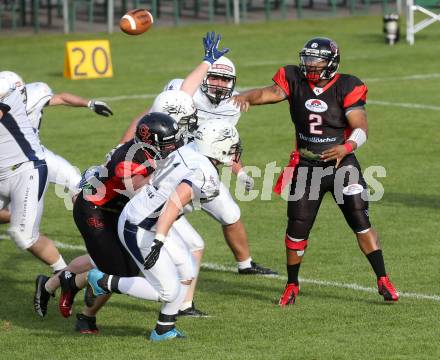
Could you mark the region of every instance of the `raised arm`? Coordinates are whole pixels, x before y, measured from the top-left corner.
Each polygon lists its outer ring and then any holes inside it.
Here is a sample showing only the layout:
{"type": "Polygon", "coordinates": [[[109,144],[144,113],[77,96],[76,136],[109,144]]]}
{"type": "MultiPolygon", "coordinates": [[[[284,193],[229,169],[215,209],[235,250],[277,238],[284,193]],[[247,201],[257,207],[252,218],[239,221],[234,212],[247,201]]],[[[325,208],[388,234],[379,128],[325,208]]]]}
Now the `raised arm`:
{"type": "Polygon", "coordinates": [[[271,104],[279,102],[287,99],[287,96],[283,89],[277,84],[273,84],[273,85],[261,88],[258,88],[246,91],[232,97],[231,100],[236,106],[239,106],[241,111],[247,111],[251,105],[256,105],[271,104]]]}
{"type": "Polygon", "coordinates": [[[218,48],[221,40],[221,36],[219,33],[216,38],[214,31],[211,33],[207,33],[203,39],[204,53],[204,57],[202,62],[186,77],[181,86],[180,90],[184,91],[192,97],[202,82],[207,72],[212,64],[229,51],[229,49],[227,48],[221,50],[218,48]]]}
{"type": "Polygon", "coordinates": [[[52,98],[49,100],[48,104],[49,106],[62,105],[76,107],[88,107],[96,113],[100,115],[108,117],[110,115],[114,115],[111,109],[105,102],[98,100],[87,100],[79,96],[69,93],[66,92],[62,93],[54,94],[52,98]]]}

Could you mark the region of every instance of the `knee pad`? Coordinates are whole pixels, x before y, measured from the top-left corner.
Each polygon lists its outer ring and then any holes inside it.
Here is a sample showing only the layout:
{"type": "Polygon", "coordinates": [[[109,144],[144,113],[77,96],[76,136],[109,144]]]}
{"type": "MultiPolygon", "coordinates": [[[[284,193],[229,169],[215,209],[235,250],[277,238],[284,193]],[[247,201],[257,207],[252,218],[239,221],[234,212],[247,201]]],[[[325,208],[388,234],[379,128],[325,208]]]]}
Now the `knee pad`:
{"type": "Polygon", "coordinates": [[[176,265],[178,272],[180,281],[190,281],[196,277],[196,273],[195,268],[193,261],[189,261],[191,262],[187,262],[177,265],[176,265]]]}
{"type": "Polygon", "coordinates": [[[204,242],[201,236],[197,234],[187,237],[184,238],[184,241],[188,247],[191,253],[192,252],[200,250],[204,250],[204,242]]]}
{"type": "Polygon", "coordinates": [[[357,233],[360,233],[370,228],[371,224],[369,220],[368,207],[368,201],[364,200],[363,195],[362,195],[365,189],[359,184],[349,185],[343,189],[343,195],[344,203],[342,207],[343,212],[347,222],[353,231],[357,233]]]}
{"type": "Polygon", "coordinates": [[[160,301],[168,303],[172,302],[176,299],[179,294],[180,286],[180,281],[172,281],[168,283],[164,286],[163,283],[159,292],[160,301]]]}
{"type": "Polygon", "coordinates": [[[301,219],[295,218],[297,219],[288,219],[287,229],[286,232],[286,236],[297,239],[308,239],[311,228],[313,224],[314,219],[306,219],[308,218],[301,219]]]}
{"type": "Polygon", "coordinates": [[[18,248],[25,250],[29,248],[37,242],[39,235],[38,233],[36,237],[34,237],[30,236],[15,227],[8,229],[8,233],[18,248]]]}
{"type": "Polygon", "coordinates": [[[298,256],[303,256],[306,248],[307,248],[308,244],[308,239],[302,239],[294,238],[286,234],[285,239],[285,244],[287,249],[291,250],[296,251],[296,252],[298,256]]]}

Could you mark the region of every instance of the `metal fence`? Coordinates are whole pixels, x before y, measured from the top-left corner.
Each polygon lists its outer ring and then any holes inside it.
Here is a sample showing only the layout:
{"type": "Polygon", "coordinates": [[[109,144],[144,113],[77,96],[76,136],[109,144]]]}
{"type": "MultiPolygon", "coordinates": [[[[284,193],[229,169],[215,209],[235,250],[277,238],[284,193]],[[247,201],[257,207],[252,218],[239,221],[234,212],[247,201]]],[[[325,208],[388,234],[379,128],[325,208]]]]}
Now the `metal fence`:
{"type": "Polygon", "coordinates": [[[0,0],[0,31],[58,31],[70,32],[81,31],[91,32],[96,31],[105,31],[112,32],[119,19],[127,10],[140,7],[149,9],[159,24],[169,26],[201,22],[225,22],[236,23],[278,19],[314,17],[349,16],[355,14],[367,14],[373,11],[386,13],[396,9],[400,12],[398,1],[386,0],[0,0]]]}

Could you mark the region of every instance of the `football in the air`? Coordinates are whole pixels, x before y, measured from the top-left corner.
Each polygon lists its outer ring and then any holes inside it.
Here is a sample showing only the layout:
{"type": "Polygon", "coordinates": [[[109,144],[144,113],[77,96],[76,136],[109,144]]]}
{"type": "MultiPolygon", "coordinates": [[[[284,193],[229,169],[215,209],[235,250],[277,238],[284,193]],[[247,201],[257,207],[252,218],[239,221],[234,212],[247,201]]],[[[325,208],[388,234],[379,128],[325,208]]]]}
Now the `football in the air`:
{"type": "Polygon", "coordinates": [[[132,35],[138,35],[144,33],[149,30],[153,23],[153,17],[149,11],[145,9],[135,9],[129,11],[121,17],[119,25],[121,30],[127,34],[132,35]]]}

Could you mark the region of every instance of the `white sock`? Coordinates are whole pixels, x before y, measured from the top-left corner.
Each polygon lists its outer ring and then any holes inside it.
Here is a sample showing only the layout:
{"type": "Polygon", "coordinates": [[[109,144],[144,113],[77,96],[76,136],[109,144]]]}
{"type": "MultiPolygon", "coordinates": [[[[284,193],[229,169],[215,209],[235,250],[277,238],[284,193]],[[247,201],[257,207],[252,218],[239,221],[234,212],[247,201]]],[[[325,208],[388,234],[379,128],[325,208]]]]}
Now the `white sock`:
{"type": "Polygon", "coordinates": [[[238,269],[242,269],[249,268],[251,267],[251,263],[252,259],[250,256],[249,258],[243,261],[239,262],[237,262],[238,269]]]}
{"type": "Polygon", "coordinates": [[[192,301],[186,301],[181,304],[183,305],[181,305],[179,310],[184,310],[192,307],[192,301]]]}
{"type": "Polygon", "coordinates": [[[50,265],[50,266],[53,270],[55,272],[59,271],[67,267],[67,265],[64,260],[62,256],[60,255],[59,259],[53,264],[50,265]]]}
{"type": "Polygon", "coordinates": [[[159,294],[149,282],[145,278],[139,277],[121,277],[118,284],[118,289],[121,293],[125,294],[142,299],[155,301],[159,301],[159,294]]]}

